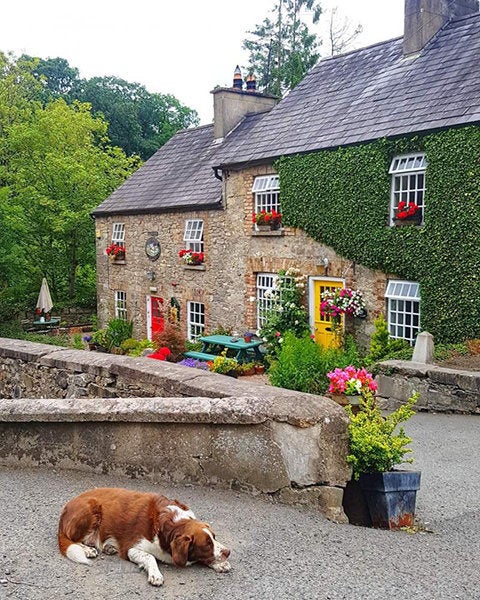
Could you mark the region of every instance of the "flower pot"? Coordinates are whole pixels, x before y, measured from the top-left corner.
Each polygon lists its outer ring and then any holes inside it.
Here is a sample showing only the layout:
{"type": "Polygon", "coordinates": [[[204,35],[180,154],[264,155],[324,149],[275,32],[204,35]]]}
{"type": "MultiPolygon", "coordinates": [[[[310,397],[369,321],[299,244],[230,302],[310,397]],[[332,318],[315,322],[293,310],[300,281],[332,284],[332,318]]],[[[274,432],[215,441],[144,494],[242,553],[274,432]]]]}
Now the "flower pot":
{"type": "Polygon", "coordinates": [[[333,394],[328,395],[336,402],[340,405],[344,407],[350,405],[352,409],[353,414],[357,414],[360,409],[360,395],[333,394]]]}
{"type": "Polygon", "coordinates": [[[253,336],[244,335],[244,341],[247,343],[251,343],[252,339],[253,336]]]}
{"type": "Polygon", "coordinates": [[[234,369],[231,370],[225,373],[225,375],[230,377],[237,378],[238,376],[238,372],[234,369]]]}
{"type": "Polygon", "coordinates": [[[416,493],[420,486],[421,472],[399,470],[376,473],[363,473],[359,478],[358,482],[364,494],[373,527],[387,529],[396,529],[413,526],[415,513],[416,493]]]}
{"type": "Polygon", "coordinates": [[[255,375],[256,372],[255,367],[252,367],[252,368],[245,371],[243,371],[243,375],[246,376],[250,376],[255,375]]]}
{"type": "Polygon", "coordinates": [[[255,374],[263,374],[265,371],[265,366],[263,365],[256,365],[255,368],[255,374]]]}
{"type": "Polygon", "coordinates": [[[394,218],[394,221],[395,227],[403,227],[413,225],[420,225],[421,223],[421,216],[414,216],[412,217],[408,217],[404,219],[394,218]]]}

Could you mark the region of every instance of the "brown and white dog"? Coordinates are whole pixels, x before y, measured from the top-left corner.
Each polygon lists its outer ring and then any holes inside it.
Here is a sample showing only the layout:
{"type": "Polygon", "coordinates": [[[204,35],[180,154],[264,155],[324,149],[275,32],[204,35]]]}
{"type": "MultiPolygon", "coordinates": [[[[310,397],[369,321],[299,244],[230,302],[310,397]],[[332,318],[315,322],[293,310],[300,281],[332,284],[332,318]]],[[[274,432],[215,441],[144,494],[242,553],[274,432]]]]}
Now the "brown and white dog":
{"type": "Polygon", "coordinates": [[[147,572],[148,582],[156,586],[162,585],[164,580],[155,559],[181,567],[197,562],[202,563],[220,573],[230,571],[228,559],[230,551],[216,540],[213,531],[207,523],[198,521],[186,505],[158,494],[137,492],[119,488],[100,488],[85,492],[69,501],[63,509],[59,522],[58,541],[61,553],[76,563],[91,564],[90,558],[96,558],[101,551],[107,554],[119,553],[122,558],[134,562],[147,572]]]}

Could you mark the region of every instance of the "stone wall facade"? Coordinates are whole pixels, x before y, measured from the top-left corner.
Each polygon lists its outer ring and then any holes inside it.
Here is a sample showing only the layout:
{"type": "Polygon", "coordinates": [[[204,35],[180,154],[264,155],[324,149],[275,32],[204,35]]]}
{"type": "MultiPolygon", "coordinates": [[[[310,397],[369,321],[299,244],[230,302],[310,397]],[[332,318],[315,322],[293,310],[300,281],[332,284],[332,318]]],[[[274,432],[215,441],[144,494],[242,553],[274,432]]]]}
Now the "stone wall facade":
{"type": "MultiPolygon", "coordinates": [[[[238,331],[256,329],[256,303],[250,299],[257,297],[256,278],[258,273],[277,273],[281,269],[296,268],[311,281],[315,278],[342,280],[346,286],[363,290],[369,314],[366,320],[348,319],[347,327],[362,346],[367,346],[373,327],[373,321],[385,307],[386,276],[356,264],[335,254],[332,249],[314,241],[301,230],[288,228],[266,233],[254,231],[251,218],[254,208],[253,181],[256,176],[274,173],[272,167],[267,165],[223,173],[223,205],[219,210],[179,211],[166,213],[96,218],[97,238],[98,306],[99,323],[103,326],[114,316],[114,296],[116,290],[125,291],[127,296],[127,314],[134,322],[134,336],[147,337],[147,299],[149,295],[159,296],[168,302],[173,296],[180,302],[182,330],[187,331],[186,313],[188,300],[205,304],[205,325],[208,332],[220,326],[238,331]],[[204,237],[205,259],[204,267],[190,268],[184,266],[177,254],[184,246],[183,238],[186,219],[202,219],[204,223],[204,237]],[[105,249],[111,241],[113,223],[124,222],[126,231],[126,259],[117,264],[111,262],[105,254],[105,249]],[[155,262],[150,261],[144,251],[145,242],[154,232],[162,247],[161,257],[155,262]],[[324,268],[323,259],[328,258],[328,267],[324,268]],[[156,278],[151,282],[152,272],[156,278]]],[[[307,289],[305,303],[308,308],[311,290],[307,289]]]]}
{"type": "Polygon", "coordinates": [[[351,471],[346,462],[348,446],[348,419],[342,407],[327,398],[234,380],[220,375],[145,358],[133,358],[63,348],[0,338],[0,464],[20,466],[44,465],[149,477],[177,482],[229,487],[266,495],[287,503],[301,503],[317,507],[329,518],[343,522],[342,495],[351,471]]]}

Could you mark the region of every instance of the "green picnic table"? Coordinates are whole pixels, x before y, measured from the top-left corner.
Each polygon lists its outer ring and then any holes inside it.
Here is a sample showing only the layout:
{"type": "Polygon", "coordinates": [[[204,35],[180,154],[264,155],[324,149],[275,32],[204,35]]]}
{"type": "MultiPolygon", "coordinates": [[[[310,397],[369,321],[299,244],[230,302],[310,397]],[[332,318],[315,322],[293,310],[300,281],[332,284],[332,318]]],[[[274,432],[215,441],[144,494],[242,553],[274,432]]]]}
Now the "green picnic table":
{"type": "Polygon", "coordinates": [[[59,326],[61,320],[60,317],[52,317],[48,320],[44,320],[42,321],[38,320],[34,320],[33,322],[33,326],[38,329],[50,329],[59,326]]]}
{"type": "Polygon", "coordinates": [[[242,363],[255,361],[259,361],[263,362],[263,356],[259,348],[263,344],[262,340],[247,342],[241,337],[237,337],[222,335],[201,336],[200,341],[203,343],[202,352],[186,352],[184,356],[200,360],[214,360],[225,348],[237,350],[235,357],[238,362],[242,363]]]}

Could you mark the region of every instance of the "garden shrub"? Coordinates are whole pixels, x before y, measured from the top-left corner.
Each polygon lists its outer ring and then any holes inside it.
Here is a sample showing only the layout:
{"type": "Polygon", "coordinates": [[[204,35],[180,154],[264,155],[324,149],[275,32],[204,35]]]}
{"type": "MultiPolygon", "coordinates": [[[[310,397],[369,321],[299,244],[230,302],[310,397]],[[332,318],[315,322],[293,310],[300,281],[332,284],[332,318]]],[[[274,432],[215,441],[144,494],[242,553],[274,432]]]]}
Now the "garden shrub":
{"type": "Polygon", "coordinates": [[[122,343],[126,340],[132,337],[133,327],[133,321],[128,321],[117,318],[109,321],[105,333],[105,340],[107,344],[106,346],[108,350],[114,347],[120,348],[122,343]]]}
{"type": "Polygon", "coordinates": [[[186,341],[185,336],[180,327],[176,324],[165,321],[164,331],[157,333],[152,337],[156,347],[166,347],[170,349],[171,354],[168,358],[169,361],[177,362],[183,358],[183,355],[186,351],[186,341]]]}
{"type": "Polygon", "coordinates": [[[316,394],[324,394],[329,386],[329,381],[326,374],[336,367],[344,367],[353,364],[358,366],[359,362],[358,352],[352,337],[348,338],[344,349],[324,348],[315,343],[307,333],[299,339],[291,332],[287,332],[281,346],[277,359],[273,362],[269,371],[269,376],[271,384],[278,387],[316,394]]]}
{"type": "Polygon", "coordinates": [[[413,451],[406,446],[413,440],[405,434],[404,428],[400,427],[397,434],[395,431],[399,423],[407,421],[415,412],[412,407],[416,403],[418,396],[417,392],[397,409],[387,416],[383,417],[373,392],[363,392],[359,412],[355,415],[348,404],[345,408],[350,418],[349,431],[349,453],[346,461],[352,466],[354,479],[358,479],[362,473],[384,472],[392,470],[394,466],[403,463],[411,463],[413,459],[404,456],[413,451]]]}

